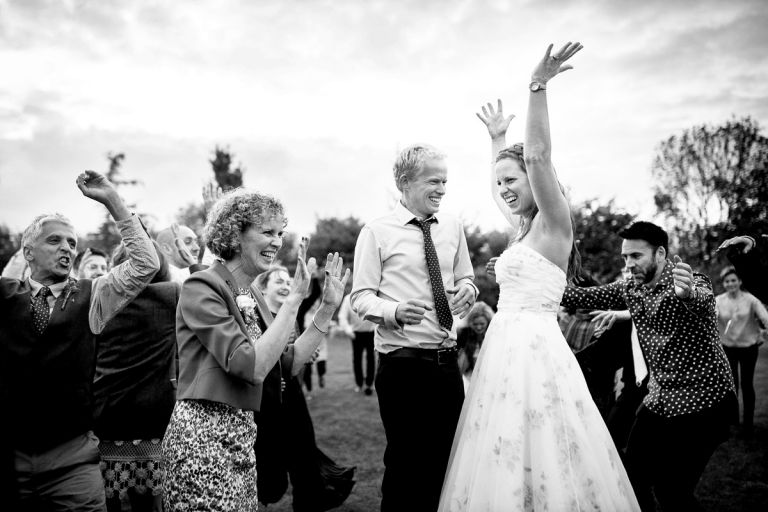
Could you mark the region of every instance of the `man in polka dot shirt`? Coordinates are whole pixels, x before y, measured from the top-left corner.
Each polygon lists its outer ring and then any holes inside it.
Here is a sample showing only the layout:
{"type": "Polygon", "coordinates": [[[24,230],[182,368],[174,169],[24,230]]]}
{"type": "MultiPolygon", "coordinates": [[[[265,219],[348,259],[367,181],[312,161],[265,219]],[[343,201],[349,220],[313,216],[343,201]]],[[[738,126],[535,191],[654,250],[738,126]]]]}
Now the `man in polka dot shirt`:
{"type": "Polygon", "coordinates": [[[694,489],[712,453],[728,434],[728,414],[734,398],[734,387],[727,360],[721,347],[716,323],[715,304],[711,283],[707,276],[695,272],[677,256],[668,260],[668,235],[663,229],[649,222],[637,222],[618,233],[623,239],[621,253],[632,279],[590,288],[567,287],[562,302],[563,306],[605,310],[628,308],[637,330],[641,348],[649,369],[648,393],[637,413],[626,451],[626,466],[636,494],[643,510],[655,511],[653,494],[663,510],[698,510],[694,489]]]}

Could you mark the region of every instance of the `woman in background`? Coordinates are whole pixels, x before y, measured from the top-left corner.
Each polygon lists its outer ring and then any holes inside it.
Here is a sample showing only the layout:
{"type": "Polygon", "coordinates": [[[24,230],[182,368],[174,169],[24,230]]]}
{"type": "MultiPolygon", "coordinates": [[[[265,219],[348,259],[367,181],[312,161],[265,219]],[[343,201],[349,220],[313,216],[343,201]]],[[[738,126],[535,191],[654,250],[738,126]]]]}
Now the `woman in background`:
{"type": "Polygon", "coordinates": [[[474,369],[476,360],[484,339],[489,324],[494,315],[493,310],[484,301],[477,301],[472,308],[466,318],[466,326],[458,330],[457,337],[457,344],[459,351],[459,365],[466,382],[467,383],[474,369]]]}
{"type": "MultiPolygon", "coordinates": [[[[259,497],[261,502],[266,504],[278,502],[287,490],[289,474],[292,488],[293,510],[297,512],[321,512],[341,505],[349,495],[354,484],[354,467],[338,466],[317,447],[312,420],[306,403],[299,376],[286,371],[287,365],[282,365],[282,387],[278,378],[266,382],[260,417],[258,422],[259,432],[256,443],[259,497]]],[[[258,277],[255,283],[268,308],[265,317],[276,316],[289,295],[291,282],[287,269],[281,266],[275,266],[258,277]]],[[[295,339],[298,331],[296,327],[289,340],[295,339]]]]}
{"type": "MultiPolygon", "coordinates": [[[[741,388],[743,407],[743,430],[745,435],[752,435],[755,401],[755,392],[753,382],[760,341],[761,327],[758,321],[762,324],[762,328],[768,328],[768,312],[763,304],[752,294],[742,289],[742,282],[733,266],[728,266],[721,271],[720,276],[726,292],[716,297],[716,308],[721,341],[730,365],[737,391],[741,388]]],[[[734,423],[738,424],[739,420],[738,401],[735,408],[734,423]]]]}

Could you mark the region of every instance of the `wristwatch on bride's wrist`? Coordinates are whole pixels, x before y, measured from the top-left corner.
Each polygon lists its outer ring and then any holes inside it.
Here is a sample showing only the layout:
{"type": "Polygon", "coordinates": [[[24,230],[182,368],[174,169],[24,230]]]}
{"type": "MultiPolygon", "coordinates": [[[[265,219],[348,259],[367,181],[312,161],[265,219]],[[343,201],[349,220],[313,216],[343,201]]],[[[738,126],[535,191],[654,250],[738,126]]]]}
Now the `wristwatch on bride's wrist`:
{"type": "Polygon", "coordinates": [[[532,92],[537,92],[542,90],[546,90],[546,83],[538,81],[539,80],[534,80],[530,82],[529,86],[529,90],[532,92]]]}

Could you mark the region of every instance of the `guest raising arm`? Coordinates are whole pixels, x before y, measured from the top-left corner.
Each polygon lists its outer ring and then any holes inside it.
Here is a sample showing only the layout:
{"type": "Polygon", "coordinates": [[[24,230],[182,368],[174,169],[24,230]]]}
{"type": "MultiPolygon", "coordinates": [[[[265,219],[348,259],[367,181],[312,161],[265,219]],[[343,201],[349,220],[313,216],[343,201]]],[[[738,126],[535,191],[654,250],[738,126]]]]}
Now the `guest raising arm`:
{"type": "Polygon", "coordinates": [[[99,468],[98,441],[92,432],[92,387],[96,344],[94,336],[102,331],[104,325],[141,291],[159,268],[158,258],[139,220],[130,213],[112,185],[105,177],[93,171],[84,171],[75,181],[83,195],[104,205],[113,217],[129,252],[129,260],[93,281],[70,279],[78,239],[70,220],[59,214],[39,215],[24,231],[21,246],[31,273],[25,280],[0,278],[0,392],[4,413],[13,418],[0,446],[4,470],[10,457],[11,472],[1,475],[0,488],[13,488],[13,496],[1,501],[11,509],[104,510],[104,489],[99,468]]]}

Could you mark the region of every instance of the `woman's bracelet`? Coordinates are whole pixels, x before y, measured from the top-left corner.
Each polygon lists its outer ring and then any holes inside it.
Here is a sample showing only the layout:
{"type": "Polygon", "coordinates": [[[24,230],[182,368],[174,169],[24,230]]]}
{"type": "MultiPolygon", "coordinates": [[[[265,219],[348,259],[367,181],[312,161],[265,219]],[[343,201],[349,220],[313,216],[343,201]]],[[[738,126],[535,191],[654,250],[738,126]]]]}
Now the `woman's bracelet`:
{"type": "Polygon", "coordinates": [[[312,322],[313,326],[321,333],[323,334],[327,334],[328,332],[328,330],[322,331],[324,330],[320,329],[315,320],[315,316],[313,314],[312,322]]]}

